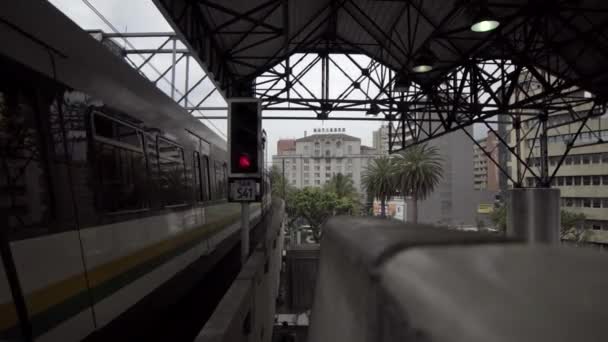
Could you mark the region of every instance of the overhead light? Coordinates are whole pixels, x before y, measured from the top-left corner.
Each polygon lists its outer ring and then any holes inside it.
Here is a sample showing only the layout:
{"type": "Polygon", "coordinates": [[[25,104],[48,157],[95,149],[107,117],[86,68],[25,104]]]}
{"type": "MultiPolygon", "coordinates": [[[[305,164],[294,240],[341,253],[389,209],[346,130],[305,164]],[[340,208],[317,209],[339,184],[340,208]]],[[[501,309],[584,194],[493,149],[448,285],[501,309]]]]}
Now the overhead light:
{"type": "Polygon", "coordinates": [[[380,107],[375,103],[371,103],[370,106],[370,108],[366,111],[366,115],[377,116],[380,112],[380,107]]]}
{"type": "Polygon", "coordinates": [[[398,92],[407,92],[411,84],[411,82],[408,76],[403,73],[399,73],[396,77],[394,82],[393,91],[398,92]]]}
{"type": "Polygon", "coordinates": [[[482,33],[491,31],[497,28],[500,24],[499,20],[486,8],[482,7],[477,14],[473,16],[473,20],[470,29],[472,32],[482,33]]]}
{"type": "Polygon", "coordinates": [[[412,71],[416,73],[425,73],[433,70],[435,63],[437,59],[433,52],[427,46],[423,46],[420,50],[417,55],[414,59],[414,62],[412,67],[412,71]]]}

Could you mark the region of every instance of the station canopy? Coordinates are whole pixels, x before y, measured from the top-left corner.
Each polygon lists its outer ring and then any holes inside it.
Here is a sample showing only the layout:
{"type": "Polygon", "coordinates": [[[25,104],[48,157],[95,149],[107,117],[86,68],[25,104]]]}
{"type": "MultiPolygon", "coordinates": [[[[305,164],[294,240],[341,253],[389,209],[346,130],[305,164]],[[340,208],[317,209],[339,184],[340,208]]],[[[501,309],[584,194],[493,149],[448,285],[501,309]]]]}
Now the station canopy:
{"type": "Polygon", "coordinates": [[[469,0],[235,0],[228,1],[190,0],[153,0],[176,29],[182,34],[227,96],[238,95],[239,85],[246,84],[292,54],[299,53],[353,53],[364,54],[397,72],[406,74],[420,84],[437,85],[450,71],[473,60],[507,59],[530,68],[534,67],[583,87],[604,99],[608,93],[606,74],[608,66],[608,3],[603,0],[522,1],[516,0],[485,1],[469,0]],[[497,29],[486,32],[473,32],[471,25],[481,17],[499,21],[497,29]],[[412,68],[423,58],[433,61],[433,70],[423,73],[413,73],[412,68]]]}

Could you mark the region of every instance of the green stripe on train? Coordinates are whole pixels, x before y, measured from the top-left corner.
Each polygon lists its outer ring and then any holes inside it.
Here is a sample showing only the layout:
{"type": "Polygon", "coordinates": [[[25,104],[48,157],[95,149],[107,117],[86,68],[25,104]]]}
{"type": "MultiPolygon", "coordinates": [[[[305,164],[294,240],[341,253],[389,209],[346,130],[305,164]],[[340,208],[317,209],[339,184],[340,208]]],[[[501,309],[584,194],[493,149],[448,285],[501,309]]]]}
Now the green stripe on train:
{"type": "MultiPolygon", "coordinates": [[[[89,308],[92,300],[95,304],[110,296],[119,290],[173,258],[196,246],[218,230],[236,222],[239,216],[238,214],[234,214],[224,219],[204,225],[199,229],[206,229],[205,233],[198,237],[188,241],[169,251],[161,254],[135,266],[125,272],[121,273],[93,288],[90,294],[86,289],[70,297],[66,300],[49,308],[46,310],[31,317],[32,328],[34,337],[40,336],[64,321],[89,308]]],[[[0,332],[0,337],[11,339],[19,336],[19,329],[17,325],[0,332]]]]}

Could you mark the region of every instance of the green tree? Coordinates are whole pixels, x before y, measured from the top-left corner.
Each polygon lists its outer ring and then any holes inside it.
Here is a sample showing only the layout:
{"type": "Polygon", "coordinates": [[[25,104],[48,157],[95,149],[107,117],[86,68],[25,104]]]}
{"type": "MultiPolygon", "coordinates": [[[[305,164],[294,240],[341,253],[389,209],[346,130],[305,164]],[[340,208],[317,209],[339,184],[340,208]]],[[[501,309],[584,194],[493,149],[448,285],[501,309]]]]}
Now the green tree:
{"type": "Polygon", "coordinates": [[[506,231],[506,209],[505,205],[494,209],[490,215],[490,219],[494,224],[496,229],[500,232],[505,233],[506,231]]]}
{"type": "Polygon", "coordinates": [[[273,165],[270,171],[270,180],[272,192],[272,196],[286,199],[289,197],[289,193],[293,191],[294,189],[289,183],[284,176],[281,170],[275,165],[273,165]]]}
{"type": "Polygon", "coordinates": [[[391,158],[383,156],[372,160],[365,171],[362,176],[362,183],[366,189],[366,191],[374,197],[379,199],[381,203],[381,216],[386,218],[385,206],[389,197],[395,194],[395,188],[394,165],[391,158]]]}
{"type": "Polygon", "coordinates": [[[341,173],[337,173],[339,174],[334,175],[325,186],[325,190],[336,194],[340,198],[346,197],[347,198],[356,198],[358,195],[353,182],[352,178],[344,175],[341,173]]]}
{"type": "MultiPolygon", "coordinates": [[[[586,235],[586,231],[584,227],[584,221],[587,219],[583,213],[573,213],[562,209],[560,212],[561,217],[560,238],[563,240],[568,240],[577,243],[585,241],[586,235]]],[[[501,207],[495,208],[490,217],[496,227],[499,231],[506,232],[506,225],[507,211],[505,206],[501,207]]]]}
{"type": "Polygon", "coordinates": [[[424,144],[411,146],[402,153],[395,155],[395,181],[402,194],[411,196],[412,202],[412,222],[418,223],[418,201],[423,200],[432,193],[441,180],[443,171],[442,164],[442,160],[436,147],[431,147],[424,144]]]}
{"type": "Polygon", "coordinates": [[[332,216],[339,213],[352,213],[353,208],[351,199],[345,198],[340,198],[334,193],[318,188],[312,188],[308,187],[303,189],[294,191],[289,200],[293,209],[293,215],[297,217],[301,217],[307,221],[313,232],[315,239],[318,241],[322,233],[321,228],[324,223],[332,216]]]}
{"type": "Polygon", "coordinates": [[[561,225],[560,236],[562,240],[567,240],[572,241],[578,244],[584,241],[586,237],[586,231],[584,227],[584,223],[586,219],[585,215],[582,213],[575,213],[564,210],[560,211],[561,217],[561,225]]]}

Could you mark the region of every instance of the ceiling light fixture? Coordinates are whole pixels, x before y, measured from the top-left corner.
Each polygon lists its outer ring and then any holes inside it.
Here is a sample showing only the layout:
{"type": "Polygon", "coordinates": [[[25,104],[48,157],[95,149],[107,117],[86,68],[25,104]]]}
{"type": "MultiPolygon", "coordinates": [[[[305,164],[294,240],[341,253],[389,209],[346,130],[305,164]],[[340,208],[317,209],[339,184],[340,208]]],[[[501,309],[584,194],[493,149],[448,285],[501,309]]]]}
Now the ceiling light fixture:
{"type": "Polygon", "coordinates": [[[433,70],[435,62],[436,62],[437,58],[433,52],[432,52],[428,46],[423,46],[419,51],[414,59],[414,62],[412,67],[412,71],[416,73],[425,73],[433,70]]]}
{"type": "Polygon", "coordinates": [[[482,7],[473,18],[472,24],[470,30],[474,32],[481,33],[489,32],[496,29],[500,25],[500,21],[485,7],[482,7]]]}

